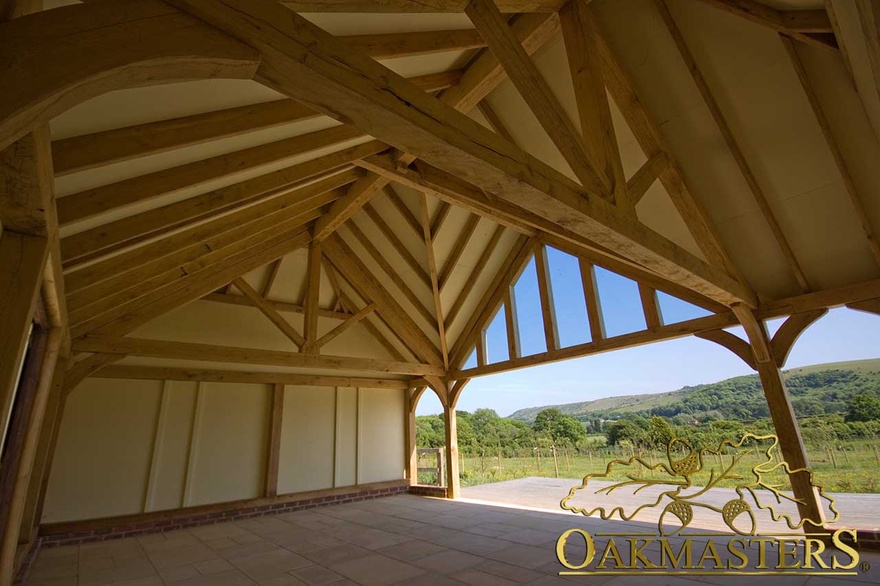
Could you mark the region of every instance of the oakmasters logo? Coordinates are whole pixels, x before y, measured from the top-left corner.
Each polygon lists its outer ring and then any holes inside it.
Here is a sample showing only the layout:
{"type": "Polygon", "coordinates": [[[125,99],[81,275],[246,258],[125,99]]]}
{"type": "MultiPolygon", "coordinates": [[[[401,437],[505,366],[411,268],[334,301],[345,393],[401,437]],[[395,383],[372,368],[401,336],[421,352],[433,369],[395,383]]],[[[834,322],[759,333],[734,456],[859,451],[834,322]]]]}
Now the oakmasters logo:
{"type": "Polygon", "coordinates": [[[860,564],[856,530],[843,529],[827,532],[821,527],[840,520],[833,498],[813,482],[811,469],[793,469],[781,458],[777,436],[746,433],[739,441],[724,440],[715,448],[696,449],[684,438],[672,438],[667,445],[665,461],[656,462],[642,457],[610,461],[603,474],[589,474],[561,502],[562,509],[597,519],[594,527],[568,529],[557,539],[556,552],[559,562],[566,568],[560,575],[684,574],[689,575],[852,575],[869,570],[868,564],[860,564]],[[787,490],[790,476],[813,491],[820,506],[800,500],[787,490]],[[801,514],[813,510],[813,518],[801,514]],[[656,532],[648,522],[656,522],[656,532]]]}

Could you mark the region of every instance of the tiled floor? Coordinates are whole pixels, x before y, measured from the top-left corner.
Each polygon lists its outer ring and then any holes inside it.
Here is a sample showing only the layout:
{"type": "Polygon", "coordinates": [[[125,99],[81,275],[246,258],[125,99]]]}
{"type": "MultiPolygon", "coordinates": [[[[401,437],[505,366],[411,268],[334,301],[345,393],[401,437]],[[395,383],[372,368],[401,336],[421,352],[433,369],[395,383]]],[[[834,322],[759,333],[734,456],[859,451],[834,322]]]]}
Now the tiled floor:
{"type": "MultiPolygon", "coordinates": [[[[402,495],[375,500],[327,507],[196,528],[188,530],[90,544],[41,550],[27,582],[30,586],[102,585],[150,586],[163,584],[216,586],[254,584],[273,585],[302,584],[321,585],[372,584],[443,585],[448,584],[499,585],[607,584],[615,586],[643,583],[644,576],[558,577],[561,566],[555,559],[554,548],[560,532],[575,526],[598,530],[623,530],[621,525],[550,511],[529,511],[497,506],[402,495]]],[[[695,586],[702,584],[756,583],[754,578],[728,577],[652,577],[649,582],[656,585],[695,586]]],[[[845,580],[798,576],[772,580],[792,585],[843,586],[845,580]]],[[[880,583],[880,555],[862,556],[873,564],[873,569],[852,579],[861,583],[880,583]]]]}

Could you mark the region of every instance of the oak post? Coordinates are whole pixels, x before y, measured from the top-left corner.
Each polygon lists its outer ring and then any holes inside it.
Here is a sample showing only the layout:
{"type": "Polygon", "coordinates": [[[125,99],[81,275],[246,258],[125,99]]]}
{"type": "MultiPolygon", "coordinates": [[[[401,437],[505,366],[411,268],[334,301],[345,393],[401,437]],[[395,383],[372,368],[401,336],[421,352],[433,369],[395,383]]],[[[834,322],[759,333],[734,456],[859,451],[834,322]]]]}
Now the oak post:
{"type": "Polygon", "coordinates": [[[445,452],[446,463],[447,493],[447,498],[452,499],[457,499],[460,495],[459,463],[458,454],[457,417],[454,404],[449,405],[444,405],[444,419],[446,451],[445,452]]]}
{"type": "Polygon", "coordinates": [[[281,383],[273,385],[272,396],[272,403],[270,413],[270,423],[266,473],[265,496],[272,497],[278,495],[278,480],[280,460],[281,434],[285,385],[281,383]]]}
{"type": "Polygon", "coordinates": [[[757,369],[768,405],[770,414],[783,456],[790,470],[795,472],[789,474],[790,483],[795,497],[798,501],[798,508],[806,533],[822,533],[825,517],[817,489],[811,482],[811,474],[806,469],[810,466],[803,440],[781,371],[777,364],[764,320],[758,320],[751,311],[744,308],[735,308],[736,313],[750,339],[757,369]],[[762,351],[755,351],[756,346],[762,351]]]}
{"type": "Polygon", "coordinates": [[[418,484],[418,457],[416,437],[416,419],[415,410],[419,399],[426,389],[426,387],[420,387],[405,390],[405,405],[404,416],[405,438],[405,476],[410,486],[418,484]]]}

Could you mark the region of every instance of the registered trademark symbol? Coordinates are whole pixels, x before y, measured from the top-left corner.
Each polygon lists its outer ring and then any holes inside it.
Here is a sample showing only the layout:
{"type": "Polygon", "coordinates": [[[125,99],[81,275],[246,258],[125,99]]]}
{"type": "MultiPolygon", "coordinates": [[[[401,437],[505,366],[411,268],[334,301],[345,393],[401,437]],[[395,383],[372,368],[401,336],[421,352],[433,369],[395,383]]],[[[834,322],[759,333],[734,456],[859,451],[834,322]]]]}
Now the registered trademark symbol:
{"type": "Polygon", "coordinates": [[[871,569],[871,564],[868,562],[862,562],[860,565],[860,570],[863,572],[867,572],[871,569]]]}

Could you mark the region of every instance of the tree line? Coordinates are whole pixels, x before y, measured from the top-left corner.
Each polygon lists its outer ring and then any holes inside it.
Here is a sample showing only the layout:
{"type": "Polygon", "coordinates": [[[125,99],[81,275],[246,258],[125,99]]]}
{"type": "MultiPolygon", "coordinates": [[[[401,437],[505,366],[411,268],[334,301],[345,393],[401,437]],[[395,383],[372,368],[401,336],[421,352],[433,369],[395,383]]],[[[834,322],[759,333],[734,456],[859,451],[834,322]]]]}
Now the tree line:
{"type": "MultiPolygon", "coordinates": [[[[612,420],[593,418],[583,422],[552,407],[539,412],[531,425],[523,421],[500,417],[493,409],[478,409],[473,412],[457,411],[459,451],[467,455],[492,454],[511,456],[536,448],[563,448],[584,451],[624,445],[637,449],[662,449],[674,437],[686,438],[693,446],[714,447],[725,439],[736,439],[746,433],[769,434],[775,431],[769,417],[743,418],[738,420],[712,419],[700,422],[690,418],[683,420],[658,414],[627,414],[612,420]]],[[[870,392],[856,395],[845,405],[844,413],[798,414],[804,441],[811,445],[824,447],[837,441],[864,439],[877,439],[880,434],[880,395],[870,392]]],[[[444,422],[439,414],[416,417],[416,439],[419,447],[437,448],[445,445],[444,422]]]]}

